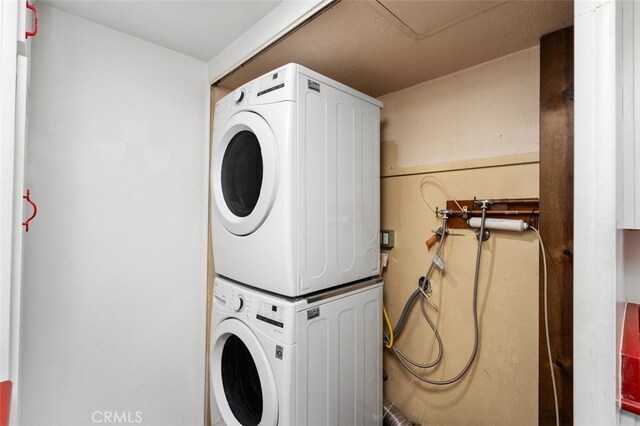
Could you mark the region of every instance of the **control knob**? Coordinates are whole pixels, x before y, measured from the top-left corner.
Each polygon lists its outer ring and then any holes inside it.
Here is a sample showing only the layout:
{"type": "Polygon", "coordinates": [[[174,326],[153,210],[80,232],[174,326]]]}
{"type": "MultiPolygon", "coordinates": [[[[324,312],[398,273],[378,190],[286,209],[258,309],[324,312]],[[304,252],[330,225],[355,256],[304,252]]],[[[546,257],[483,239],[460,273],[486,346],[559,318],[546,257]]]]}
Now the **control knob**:
{"type": "Polygon", "coordinates": [[[242,295],[237,295],[239,296],[232,296],[230,299],[230,306],[233,311],[237,312],[241,312],[244,307],[244,301],[242,295]]]}
{"type": "Polygon", "coordinates": [[[234,96],[235,100],[235,103],[238,104],[244,99],[245,95],[244,89],[240,89],[240,90],[236,92],[234,96]]]}

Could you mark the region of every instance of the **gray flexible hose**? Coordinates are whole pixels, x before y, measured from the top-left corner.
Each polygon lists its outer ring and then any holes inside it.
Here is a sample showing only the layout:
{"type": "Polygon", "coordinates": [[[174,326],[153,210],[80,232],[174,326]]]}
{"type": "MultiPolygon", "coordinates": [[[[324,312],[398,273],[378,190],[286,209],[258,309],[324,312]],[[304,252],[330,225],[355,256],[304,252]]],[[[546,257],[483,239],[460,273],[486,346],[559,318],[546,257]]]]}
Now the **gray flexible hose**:
{"type": "Polygon", "coordinates": [[[439,363],[442,358],[443,354],[443,346],[440,334],[430,318],[424,304],[424,298],[421,298],[420,305],[423,315],[426,320],[433,331],[437,340],[438,354],[435,360],[431,362],[426,364],[422,364],[415,361],[406,355],[396,347],[393,348],[396,355],[402,358],[416,367],[421,368],[433,368],[439,363]]]}
{"type": "MultiPolygon", "coordinates": [[[[447,217],[443,217],[442,236],[439,241],[439,243],[435,251],[435,255],[439,256],[445,240],[448,234],[447,217]]],[[[424,290],[432,273],[435,266],[435,262],[429,262],[429,266],[425,275],[424,276],[424,280],[421,287],[423,291],[424,290]]]]}
{"type": "MultiPolygon", "coordinates": [[[[432,261],[424,277],[421,287],[417,289],[411,294],[407,300],[396,325],[393,329],[394,338],[398,337],[402,331],[406,323],[409,314],[417,298],[421,296],[422,293],[425,289],[431,274],[435,265],[432,261]]],[[[439,256],[445,240],[448,234],[447,217],[443,218],[442,235],[436,249],[435,254],[439,256]]],[[[429,322],[432,329],[437,333],[435,327],[429,318],[427,316],[427,321],[429,322]]],[[[388,345],[389,339],[385,332],[384,343],[388,345]]]]}
{"type": "Polygon", "coordinates": [[[423,377],[413,371],[404,359],[404,355],[399,355],[397,348],[391,348],[405,369],[414,377],[420,381],[435,385],[448,385],[457,382],[467,373],[476,358],[479,341],[479,333],[478,314],[477,301],[479,276],[482,244],[484,240],[484,236],[486,213],[486,207],[483,208],[480,231],[479,235],[474,278],[473,303],[474,335],[474,342],[472,352],[465,366],[457,375],[450,379],[444,380],[434,380],[423,377]]]}
{"type": "Polygon", "coordinates": [[[419,288],[410,295],[403,309],[396,325],[393,330],[394,330],[394,337],[399,336],[405,325],[410,311],[417,298],[421,296],[421,292],[419,288]]]}

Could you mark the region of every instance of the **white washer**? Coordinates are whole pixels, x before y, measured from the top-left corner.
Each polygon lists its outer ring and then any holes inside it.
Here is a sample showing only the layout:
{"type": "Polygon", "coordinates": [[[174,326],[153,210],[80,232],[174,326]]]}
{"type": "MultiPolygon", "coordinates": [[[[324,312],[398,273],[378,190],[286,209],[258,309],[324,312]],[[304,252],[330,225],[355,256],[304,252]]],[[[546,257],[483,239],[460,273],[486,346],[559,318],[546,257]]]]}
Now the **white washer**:
{"type": "Polygon", "coordinates": [[[214,305],[211,323],[211,344],[210,359],[212,424],[232,426],[347,425],[382,425],[382,279],[378,278],[339,288],[306,298],[290,299],[269,294],[217,277],[214,286],[214,305]]]}
{"type": "Polygon", "coordinates": [[[278,294],[293,297],[379,275],[379,143],[381,102],[296,64],[289,64],[244,85],[219,101],[215,109],[211,180],[212,196],[212,232],[216,273],[231,279],[278,294]]]}

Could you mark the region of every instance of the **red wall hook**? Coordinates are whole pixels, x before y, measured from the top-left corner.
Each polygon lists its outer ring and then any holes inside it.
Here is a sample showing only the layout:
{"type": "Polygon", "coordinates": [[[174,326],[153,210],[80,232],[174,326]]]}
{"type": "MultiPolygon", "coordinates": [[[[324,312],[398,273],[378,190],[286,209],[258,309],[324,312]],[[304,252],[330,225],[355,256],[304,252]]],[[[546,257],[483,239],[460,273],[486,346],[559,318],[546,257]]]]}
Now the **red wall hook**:
{"type": "Polygon", "coordinates": [[[30,191],[31,190],[27,189],[26,195],[23,196],[23,200],[24,198],[33,208],[33,212],[31,216],[22,224],[26,227],[25,231],[28,232],[29,230],[29,225],[32,220],[36,217],[37,213],[37,206],[30,198],[30,191]]]}
{"type": "Polygon", "coordinates": [[[33,31],[26,31],[25,35],[25,39],[26,38],[32,37],[36,35],[38,30],[38,15],[36,7],[27,0],[26,5],[26,7],[32,11],[34,15],[33,27],[33,31]]]}

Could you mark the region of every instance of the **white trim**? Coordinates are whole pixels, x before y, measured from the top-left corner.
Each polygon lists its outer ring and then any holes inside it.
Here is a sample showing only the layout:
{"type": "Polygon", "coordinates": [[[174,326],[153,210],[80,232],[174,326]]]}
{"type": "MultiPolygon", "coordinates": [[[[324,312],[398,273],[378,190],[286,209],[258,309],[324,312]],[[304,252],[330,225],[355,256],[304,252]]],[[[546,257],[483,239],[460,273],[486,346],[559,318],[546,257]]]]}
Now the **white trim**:
{"type": "Polygon", "coordinates": [[[12,244],[14,192],[14,156],[15,134],[16,90],[18,4],[16,0],[1,0],[0,5],[0,381],[11,379],[10,372],[11,346],[10,342],[11,330],[11,267],[13,253],[12,244]]]}
{"type": "Polygon", "coordinates": [[[618,94],[617,56],[618,47],[616,18],[619,18],[619,9],[614,1],[583,0],[575,3],[575,109],[574,244],[574,424],[579,425],[616,425],[618,417],[616,406],[617,393],[616,290],[621,284],[617,272],[619,234],[616,229],[616,153],[619,135],[617,123],[620,100],[618,94]]]}
{"type": "Polygon", "coordinates": [[[221,52],[208,62],[208,74],[211,85],[238,67],[261,51],[277,41],[310,17],[336,0],[285,0],[229,45],[221,52]]]}
{"type": "MultiPolygon", "coordinates": [[[[18,55],[17,60],[16,116],[14,159],[14,205],[12,245],[11,304],[10,368],[13,385],[10,420],[10,425],[15,426],[19,424],[19,403],[20,351],[22,299],[23,253],[23,240],[26,235],[22,224],[24,217],[22,197],[25,191],[26,127],[27,123],[28,57],[18,55]]],[[[29,216],[32,211],[29,205],[29,216]]],[[[22,0],[18,3],[23,7],[22,0]]]]}

